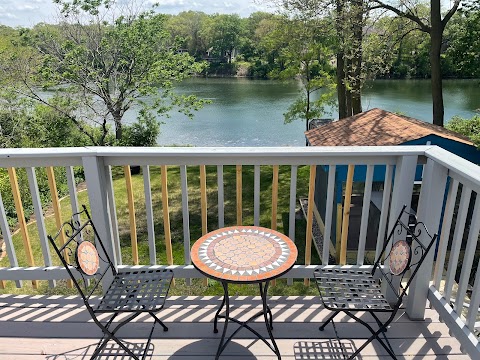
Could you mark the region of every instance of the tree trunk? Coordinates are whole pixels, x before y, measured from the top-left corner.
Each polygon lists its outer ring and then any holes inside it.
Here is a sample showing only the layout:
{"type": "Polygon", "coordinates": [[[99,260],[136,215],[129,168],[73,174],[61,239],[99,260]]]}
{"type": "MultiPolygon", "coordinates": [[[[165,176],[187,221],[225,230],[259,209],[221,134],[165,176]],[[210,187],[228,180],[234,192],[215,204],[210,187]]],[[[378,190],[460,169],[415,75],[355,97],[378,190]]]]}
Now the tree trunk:
{"type": "Polygon", "coordinates": [[[341,52],[337,54],[337,69],[336,73],[337,79],[337,93],[338,105],[339,119],[343,119],[343,118],[347,117],[346,91],[346,89],[344,81],[345,77],[344,64],[344,54],[345,53],[341,52]]]}
{"type": "Polygon", "coordinates": [[[115,129],[115,136],[116,140],[120,140],[122,137],[123,131],[122,127],[121,116],[120,118],[114,117],[115,129]]]}
{"type": "Polygon", "coordinates": [[[440,59],[442,41],[443,27],[441,19],[441,11],[440,0],[431,0],[431,31],[430,35],[431,39],[430,57],[431,73],[432,98],[433,106],[433,124],[438,125],[443,127],[444,123],[444,109],[442,88],[441,57],[440,59]]]}
{"type": "Polygon", "coordinates": [[[357,114],[362,112],[361,97],[361,90],[362,62],[363,52],[362,48],[363,34],[363,6],[361,0],[355,0],[351,3],[354,5],[352,10],[354,11],[353,18],[353,46],[352,53],[353,51],[352,68],[352,111],[353,115],[357,114]]]}
{"type": "Polygon", "coordinates": [[[339,119],[347,118],[347,106],[345,81],[345,61],[343,47],[344,46],[342,24],[344,3],[343,5],[343,0],[336,0],[337,22],[337,34],[339,42],[339,48],[337,52],[337,68],[336,72],[337,80],[337,93],[338,105],[339,119]]]}

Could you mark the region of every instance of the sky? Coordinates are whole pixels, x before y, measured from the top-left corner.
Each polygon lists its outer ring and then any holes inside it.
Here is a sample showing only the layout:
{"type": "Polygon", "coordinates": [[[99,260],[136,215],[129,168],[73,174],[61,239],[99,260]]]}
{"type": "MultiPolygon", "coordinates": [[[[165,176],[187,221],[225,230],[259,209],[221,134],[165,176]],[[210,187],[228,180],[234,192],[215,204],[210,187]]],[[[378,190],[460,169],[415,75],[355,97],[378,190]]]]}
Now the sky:
{"type": "MultiPolygon", "coordinates": [[[[57,8],[52,0],[0,0],[0,24],[12,27],[22,26],[23,27],[31,27],[40,22],[55,23],[57,8]]],[[[223,13],[230,14],[235,13],[243,17],[249,16],[252,12],[259,11],[269,11],[268,5],[257,4],[252,0],[147,0],[147,2],[155,2],[159,3],[158,12],[169,14],[177,14],[182,11],[192,10],[197,11],[202,11],[209,14],[214,13],[223,13]]]]}

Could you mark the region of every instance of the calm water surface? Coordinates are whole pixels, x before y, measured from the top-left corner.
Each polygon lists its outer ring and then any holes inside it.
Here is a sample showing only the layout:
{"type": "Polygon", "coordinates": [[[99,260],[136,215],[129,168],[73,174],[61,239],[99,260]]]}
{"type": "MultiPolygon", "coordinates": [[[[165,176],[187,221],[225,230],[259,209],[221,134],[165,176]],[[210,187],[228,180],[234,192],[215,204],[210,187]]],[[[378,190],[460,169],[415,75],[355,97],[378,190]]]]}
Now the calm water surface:
{"type": "MultiPolygon", "coordinates": [[[[305,126],[304,122],[299,120],[289,124],[284,124],[283,114],[299,93],[298,83],[241,79],[196,78],[184,82],[176,88],[179,93],[192,93],[202,98],[209,99],[213,102],[196,113],[193,121],[178,113],[172,113],[170,118],[164,120],[158,142],[162,145],[225,146],[303,146],[305,142],[304,134],[305,126]]],[[[429,80],[379,80],[367,84],[364,90],[362,100],[363,109],[366,110],[377,107],[390,111],[398,112],[431,123],[431,100],[429,80]]],[[[480,80],[445,80],[444,85],[445,121],[456,115],[467,118],[473,117],[475,109],[480,109],[480,80]]],[[[337,118],[337,113],[324,116],[337,118]]]]}

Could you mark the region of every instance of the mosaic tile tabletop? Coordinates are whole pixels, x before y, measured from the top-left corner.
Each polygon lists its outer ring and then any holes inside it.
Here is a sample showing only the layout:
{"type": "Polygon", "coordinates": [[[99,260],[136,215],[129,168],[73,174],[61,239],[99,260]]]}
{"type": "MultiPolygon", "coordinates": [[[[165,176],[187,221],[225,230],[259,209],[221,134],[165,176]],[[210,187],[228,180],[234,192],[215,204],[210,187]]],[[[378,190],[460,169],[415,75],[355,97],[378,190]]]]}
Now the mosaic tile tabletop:
{"type": "Polygon", "coordinates": [[[251,226],[235,226],[221,229],[208,233],[195,242],[192,248],[191,257],[194,266],[201,272],[210,277],[235,282],[251,282],[262,281],[280,276],[293,267],[297,257],[297,249],[292,240],[280,233],[267,228],[251,226]]]}

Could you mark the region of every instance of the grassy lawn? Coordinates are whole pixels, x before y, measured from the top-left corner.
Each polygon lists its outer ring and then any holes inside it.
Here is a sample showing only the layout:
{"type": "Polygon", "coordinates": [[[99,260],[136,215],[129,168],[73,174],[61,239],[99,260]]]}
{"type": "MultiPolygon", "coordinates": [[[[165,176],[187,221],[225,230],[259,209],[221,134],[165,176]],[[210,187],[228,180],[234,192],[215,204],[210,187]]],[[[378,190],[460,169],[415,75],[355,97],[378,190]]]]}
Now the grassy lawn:
{"type": "MultiPolygon", "coordinates": [[[[179,167],[171,166],[168,170],[168,186],[170,217],[174,264],[184,264],[183,241],[183,227],[180,173],[179,167]]],[[[126,191],[126,184],[122,167],[112,168],[123,264],[132,264],[129,216],[126,191]]],[[[143,179],[141,174],[132,176],[135,204],[136,226],[138,241],[140,264],[149,264],[149,252],[143,179]]],[[[157,264],[165,264],[166,260],[161,193],[160,167],[150,167],[155,232],[157,264]]],[[[201,217],[199,167],[187,167],[191,243],[201,236],[201,217]]],[[[281,166],[279,176],[278,206],[277,227],[279,231],[288,234],[288,221],[290,182],[290,166],[281,166]]],[[[236,225],[236,166],[224,166],[224,190],[225,226],[236,225]]],[[[272,180],[272,166],[261,166],[260,226],[271,227],[272,180]]],[[[252,225],[254,220],[253,213],[254,166],[243,166],[242,186],[243,190],[243,225],[252,225]]],[[[218,229],[218,210],[216,166],[207,166],[208,231],[218,229]]],[[[190,286],[185,285],[184,279],[177,279],[175,286],[171,288],[171,295],[218,295],[223,294],[221,286],[212,280],[206,287],[202,280],[194,280],[190,286]]],[[[40,281],[38,290],[32,289],[31,282],[24,280],[22,289],[16,289],[14,282],[8,281],[6,289],[0,290],[1,293],[56,294],[75,294],[75,290],[66,288],[63,281],[59,281],[56,288],[49,288],[47,281],[40,281]]],[[[270,295],[298,295],[315,294],[313,286],[305,287],[302,280],[296,280],[293,286],[286,286],[286,280],[278,280],[276,286],[270,288],[270,295]]],[[[36,222],[31,222],[28,228],[36,265],[44,265],[38,236],[36,222]]],[[[304,261],[305,232],[306,224],[304,220],[296,220],[296,242],[299,252],[297,263],[301,265],[304,261]]],[[[297,197],[304,196],[308,193],[308,185],[309,167],[298,168],[297,197]]],[[[21,233],[17,233],[12,237],[20,266],[27,266],[21,233]]],[[[258,295],[258,285],[239,285],[230,287],[231,295],[258,295]]],[[[70,199],[66,197],[61,202],[62,219],[67,220],[71,215],[70,199]]],[[[54,216],[46,216],[45,221],[48,234],[54,234],[56,230],[54,216]]],[[[86,190],[78,193],[79,204],[88,204],[88,195],[86,190]]],[[[314,249],[312,263],[320,263],[314,249]]],[[[5,258],[0,262],[0,266],[8,266],[8,259],[5,258]]],[[[60,264],[52,250],[52,258],[55,264],[60,264]]]]}

